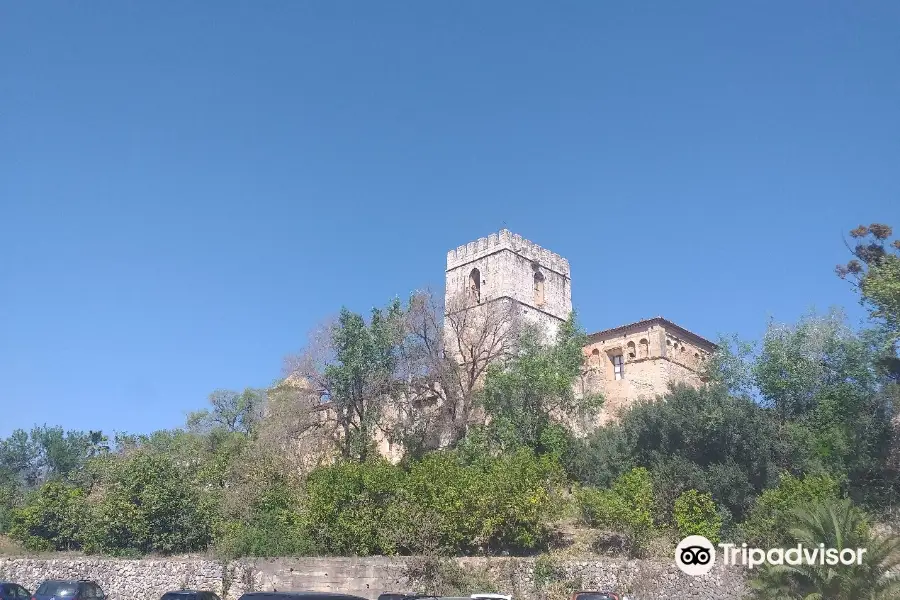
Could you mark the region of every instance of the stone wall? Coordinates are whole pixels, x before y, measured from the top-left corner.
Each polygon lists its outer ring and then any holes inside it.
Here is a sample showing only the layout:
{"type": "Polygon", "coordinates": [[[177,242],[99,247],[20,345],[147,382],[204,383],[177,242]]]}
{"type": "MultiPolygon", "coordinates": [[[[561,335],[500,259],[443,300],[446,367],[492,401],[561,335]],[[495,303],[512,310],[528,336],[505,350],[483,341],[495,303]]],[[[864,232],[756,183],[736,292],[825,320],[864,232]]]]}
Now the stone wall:
{"type": "Polygon", "coordinates": [[[448,307],[470,297],[470,278],[477,268],[481,303],[485,304],[503,298],[511,299],[521,306],[523,315],[527,321],[543,326],[552,338],[560,322],[568,318],[572,310],[571,285],[571,275],[568,261],[562,257],[504,229],[499,233],[472,242],[448,253],[445,286],[445,303],[448,307]],[[535,277],[538,272],[543,279],[543,301],[538,303],[535,292],[535,277]]]}
{"type": "Polygon", "coordinates": [[[589,335],[589,342],[584,349],[588,370],[577,384],[576,391],[580,393],[601,393],[605,399],[604,409],[595,424],[603,424],[618,418],[620,411],[643,399],[653,399],[667,392],[670,384],[684,384],[695,387],[702,385],[701,373],[705,363],[715,348],[713,344],[661,318],[654,318],[589,335]],[[624,378],[616,381],[614,374],[613,355],[622,355],[624,378]]]}
{"type": "MultiPolygon", "coordinates": [[[[227,600],[236,600],[246,591],[340,591],[372,599],[385,591],[450,591],[431,580],[423,580],[414,567],[420,559],[372,557],[368,558],[301,558],[242,561],[225,564],[202,558],[124,560],[92,558],[0,558],[0,580],[17,581],[32,592],[42,580],[56,578],[85,578],[97,581],[111,600],[157,600],[167,591],[188,588],[214,591],[227,600]]],[[[706,576],[694,578],[682,574],[672,563],[601,558],[555,562],[550,579],[544,567],[535,568],[535,560],[518,558],[469,558],[456,560],[456,570],[482,582],[490,581],[498,591],[514,595],[517,600],[562,600],[571,589],[607,589],[627,593],[636,600],[659,600],[688,598],[706,600],[731,600],[745,597],[746,591],[741,571],[718,567],[706,576]]],[[[472,582],[472,587],[485,587],[472,582]]],[[[469,592],[486,591],[472,588],[469,592]]]]}

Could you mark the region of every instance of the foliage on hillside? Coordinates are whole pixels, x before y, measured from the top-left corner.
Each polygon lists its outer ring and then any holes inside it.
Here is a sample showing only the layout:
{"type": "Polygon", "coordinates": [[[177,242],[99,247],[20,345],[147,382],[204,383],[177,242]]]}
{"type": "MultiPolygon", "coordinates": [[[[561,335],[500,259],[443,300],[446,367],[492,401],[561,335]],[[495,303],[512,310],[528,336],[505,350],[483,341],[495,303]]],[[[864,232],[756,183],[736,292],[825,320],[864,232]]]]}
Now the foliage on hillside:
{"type": "Polygon", "coordinates": [[[635,553],[646,551],[650,537],[701,534],[710,538],[770,545],[794,540],[795,509],[845,500],[870,518],[888,518],[900,495],[894,410],[900,394],[896,380],[896,253],[885,247],[891,230],[875,225],[854,231],[854,238],[873,237],[840,274],[856,277],[862,299],[872,308],[873,328],[855,332],[838,312],[808,316],[793,324],[771,324],[758,344],[724,340],[707,368],[708,385],[700,389],[673,387],[660,401],[639,404],[626,411],[620,420],[579,439],[563,418],[595,412],[603,399],[573,395],[572,382],[581,375],[583,335],[573,316],[553,343],[543,343],[530,329],[517,327],[509,314],[453,317],[454,352],[446,352],[440,309],[423,294],[372,312],[369,319],[345,310],[289,362],[289,377],[271,390],[215,391],[207,409],[191,414],[183,429],[113,437],[44,426],[0,440],[0,531],[32,551],[71,550],[122,555],[163,554],[210,550],[229,556],[313,554],[475,554],[530,551],[548,546],[554,520],[567,512],[589,525],[625,535],[635,553]],[[402,445],[409,450],[399,464],[386,463],[374,450],[379,441],[402,445]],[[325,452],[322,461],[309,461],[311,449],[325,452]]]}

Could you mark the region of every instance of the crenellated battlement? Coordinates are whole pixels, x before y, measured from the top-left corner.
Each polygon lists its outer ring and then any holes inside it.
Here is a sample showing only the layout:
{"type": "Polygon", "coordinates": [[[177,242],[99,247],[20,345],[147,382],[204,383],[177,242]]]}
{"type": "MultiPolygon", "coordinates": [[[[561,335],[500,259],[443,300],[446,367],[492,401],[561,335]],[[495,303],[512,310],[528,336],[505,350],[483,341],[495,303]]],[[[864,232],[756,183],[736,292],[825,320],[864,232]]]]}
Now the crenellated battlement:
{"type": "Polygon", "coordinates": [[[504,229],[498,232],[468,243],[448,252],[447,257],[447,269],[449,270],[500,250],[508,249],[540,264],[545,267],[569,277],[570,273],[570,267],[567,259],[532,242],[517,234],[513,234],[508,230],[504,229]]]}

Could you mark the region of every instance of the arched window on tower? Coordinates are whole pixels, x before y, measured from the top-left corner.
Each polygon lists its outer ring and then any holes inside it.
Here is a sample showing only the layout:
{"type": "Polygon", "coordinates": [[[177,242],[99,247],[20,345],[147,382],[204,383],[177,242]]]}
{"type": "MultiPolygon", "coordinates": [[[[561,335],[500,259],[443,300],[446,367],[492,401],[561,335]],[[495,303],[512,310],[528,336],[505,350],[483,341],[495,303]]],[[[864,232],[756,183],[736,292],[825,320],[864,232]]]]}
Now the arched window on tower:
{"type": "Polygon", "coordinates": [[[479,269],[475,268],[470,272],[468,284],[468,295],[471,300],[477,303],[481,303],[481,295],[480,291],[481,283],[481,277],[479,269]]]}
{"type": "Polygon", "coordinates": [[[644,338],[639,341],[639,354],[640,358],[647,358],[649,355],[649,344],[648,339],[644,338]]]}
{"type": "Polygon", "coordinates": [[[539,306],[543,305],[545,300],[544,287],[544,277],[539,271],[534,274],[534,299],[535,305],[539,306]]]}
{"type": "Polygon", "coordinates": [[[636,347],[634,342],[630,340],[627,344],[627,348],[628,356],[629,359],[635,359],[636,357],[636,347]]]}

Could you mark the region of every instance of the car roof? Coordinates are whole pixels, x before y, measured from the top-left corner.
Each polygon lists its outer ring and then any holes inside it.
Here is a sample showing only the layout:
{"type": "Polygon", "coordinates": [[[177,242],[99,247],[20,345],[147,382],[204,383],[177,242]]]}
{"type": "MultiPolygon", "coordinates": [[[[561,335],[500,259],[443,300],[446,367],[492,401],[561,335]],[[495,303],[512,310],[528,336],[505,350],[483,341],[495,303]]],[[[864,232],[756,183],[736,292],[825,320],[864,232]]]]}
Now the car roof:
{"type": "Polygon", "coordinates": [[[367,600],[361,597],[346,593],[326,592],[305,591],[293,592],[269,592],[261,591],[259,592],[248,592],[242,595],[241,598],[264,597],[278,597],[282,598],[303,597],[317,597],[340,598],[358,598],[361,600],[367,600]]]}

